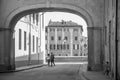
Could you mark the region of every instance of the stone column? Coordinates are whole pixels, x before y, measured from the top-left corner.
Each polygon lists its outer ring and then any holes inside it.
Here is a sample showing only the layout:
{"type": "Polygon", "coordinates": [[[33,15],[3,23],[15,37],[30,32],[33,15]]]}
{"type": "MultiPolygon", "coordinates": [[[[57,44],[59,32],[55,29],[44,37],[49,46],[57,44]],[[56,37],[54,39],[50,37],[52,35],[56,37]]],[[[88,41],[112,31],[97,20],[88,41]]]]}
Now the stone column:
{"type": "Polygon", "coordinates": [[[102,40],[103,42],[102,38],[102,34],[101,30],[102,32],[102,27],[88,27],[88,70],[101,70],[102,66],[101,61],[101,57],[103,57],[102,54],[102,40]]]}
{"type": "Polygon", "coordinates": [[[55,48],[57,51],[57,28],[55,28],[55,48]]]}
{"type": "MultiPolygon", "coordinates": [[[[64,26],[62,29],[62,48],[64,45],[64,26]]],[[[63,48],[62,50],[62,54],[64,55],[65,54],[65,50],[63,48]]]]}
{"type": "Polygon", "coordinates": [[[70,56],[73,56],[73,29],[69,29],[70,33],[70,48],[71,46],[70,50],[71,54],[70,56]]]}
{"type": "Polygon", "coordinates": [[[47,41],[47,47],[48,53],[46,54],[50,53],[50,34],[49,36],[50,32],[50,28],[48,28],[47,39],[48,43],[47,41]]]}
{"type": "Polygon", "coordinates": [[[78,35],[79,43],[79,51],[78,55],[80,56],[80,51],[81,39],[82,35],[81,34],[81,29],[79,27],[79,34],[78,32],[79,36],[78,35]]]}
{"type": "Polygon", "coordinates": [[[13,31],[11,29],[7,28],[0,28],[0,71],[2,72],[3,71],[14,70],[15,68],[15,52],[14,48],[15,44],[14,46],[14,40],[13,31]]]}

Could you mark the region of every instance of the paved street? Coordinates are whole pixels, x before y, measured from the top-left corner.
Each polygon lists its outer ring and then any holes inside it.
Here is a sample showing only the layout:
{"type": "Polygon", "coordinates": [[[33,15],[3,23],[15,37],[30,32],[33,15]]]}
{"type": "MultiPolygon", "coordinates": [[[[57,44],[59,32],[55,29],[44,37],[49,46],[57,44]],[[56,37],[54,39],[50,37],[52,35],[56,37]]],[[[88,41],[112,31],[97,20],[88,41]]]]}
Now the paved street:
{"type": "Polygon", "coordinates": [[[80,72],[80,67],[83,65],[81,64],[82,65],[78,64],[64,64],[60,65],[61,64],[57,65],[54,67],[50,67],[46,66],[38,68],[36,68],[28,70],[18,72],[10,73],[0,73],[0,80],[84,80],[82,79],[81,78],[80,72]]]}

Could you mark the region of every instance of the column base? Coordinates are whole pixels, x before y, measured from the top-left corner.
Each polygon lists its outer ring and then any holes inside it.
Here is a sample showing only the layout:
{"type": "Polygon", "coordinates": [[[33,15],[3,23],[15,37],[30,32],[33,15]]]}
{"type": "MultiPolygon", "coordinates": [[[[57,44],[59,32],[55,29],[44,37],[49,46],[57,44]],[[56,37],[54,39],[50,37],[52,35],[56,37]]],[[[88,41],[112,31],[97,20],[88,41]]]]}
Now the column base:
{"type": "Polygon", "coordinates": [[[103,69],[102,70],[102,65],[100,64],[96,64],[91,66],[88,65],[87,70],[90,71],[102,71],[103,69]]]}
{"type": "Polygon", "coordinates": [[[14,70],[15,70],[15,66],[13,65],[7,66],[9,65],[1,65],[0,63],[0,72],[8,72],[14,70]]]}

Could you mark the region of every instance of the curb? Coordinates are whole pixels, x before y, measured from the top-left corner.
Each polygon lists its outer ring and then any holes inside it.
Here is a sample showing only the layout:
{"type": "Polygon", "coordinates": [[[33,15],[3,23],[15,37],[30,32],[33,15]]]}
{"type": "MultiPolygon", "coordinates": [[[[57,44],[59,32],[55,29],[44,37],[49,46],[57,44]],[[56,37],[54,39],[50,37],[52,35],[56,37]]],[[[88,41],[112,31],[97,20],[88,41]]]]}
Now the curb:
{"type": "Polygon", "coordinates": [[[17,72],[27,70],[37,68],[42,67],[47,65],[43,64],[42,65],[38,65],[32,66],[26,68],[15,70],[13,70],[13,72],[17,72]]]}
{"type": "Polygon", "coordinates": [[[85,76],[84,72],[81,73],[83,77],[87,80],[91,80],[85,76]]]}
{"type": "MultiPolygon", "coordinates": [[[[83,73],[82,71],[81,75],[87,80],[94,80],[91,78],[86,76],[84,71],[83,73]]],[[[109,78],[104,78],[106,79],[101,79],[104,80],[113,80],[109,78]]],[[[98,80],[102,80],[100,79],[98,78],[98,80]]]]}
{"type": "Polygon", "coordinates": [[[42,67],[47,65],[44,64],[40,64],[42,65],[34,65],[26,67],[21,69],[11,70],[3,72],[0,72],[1,73],[10,73],[23,71],[32,69],[42,67]]]}

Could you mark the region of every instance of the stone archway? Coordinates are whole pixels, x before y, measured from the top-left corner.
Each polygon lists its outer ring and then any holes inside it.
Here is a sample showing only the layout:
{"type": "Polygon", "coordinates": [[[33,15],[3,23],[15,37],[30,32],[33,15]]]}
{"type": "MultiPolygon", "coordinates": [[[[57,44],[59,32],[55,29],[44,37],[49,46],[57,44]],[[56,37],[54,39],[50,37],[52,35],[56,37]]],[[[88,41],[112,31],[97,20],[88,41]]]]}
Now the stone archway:
{"type": "Polygon", "coordinates": [[[77,7],[72,5],[62,4],[49,4],[49,6],[48,6],[45,4],[36,4],[38,5],[34,5],[22,7],[12,11],[12,14],[11,12],[6,20],[4,25],[7,27],[9,27],[14,23],[15,23],[14,19],[17,21],[18,20],[22,17],[28,14],[36,12],[40,12],[51,11],[60,11],[72,13],[80,16],[84,19],[85,19],[85,20],[87,23],[88,27],[93,27],[94,25],[94,24],[93,20],[91,16],[86,10],[81,7],[77,7]]]}
{"type": "MultiPolygon", "coordinates": [[[[0,66],[1,68],[2,69],[7,70],[11,70],[13,69],[14,71],[15,67],[14,50],[14,46],[12,45],[14,40],[12,37],[13,37],[13,30],[17,21],[22,17],[28,14],[36,12],[49,11],[59,11],[68,12],[79,15],[80,16],[84,18],[87,23],[88,27],[94,27],[94,23],[92,18],[90,14],[84,9],[81,7],[71,5],[63,4],[53,4],[47,3],[49,4],[39,4],[26,6],[24,7],[25,6],[16,9],[12,11],[13,12],[9,14],[5,22],[4,27],[5,25],[4,29],[5,27],[4,34],[4,39],[7,39],[3,45],[4,45],[3,47],[4,49],[3,53],[1,55],[5,56],[4,55],[7,57],[3,57],[2,60],[3,65],[0,66]],[[6,48],[7,50],[6,52],[5,50],[6,48]],[[5,44],[6,43],[8,44],[5,44]],[[5,53],[7,54],[4,54],[5,53]]],[[[88,35],[88,39],[91,40],[87,43],[92,42],[92,43],[88,44],[91,45],[93,45],[94,47],[92,40],[93,42],[94,38],[94,37],[91,38],[92,35],[88,35]]],[[[90,59],[92,58],[88,58],[89,63],[90,63],[90,65],[91,67],[94,63],[95,65],[94,60],[95,59],[89,60],[90,59]],[[92,65],[91,63],[92,61],[92,65]]],[[[95,49],[91,49],[93,53],[90,54],[93,56],[94,56],[94,52],[93,50],[95,49]]],[[[89,50],[88,53],[89,55],[89,50]]]]}

